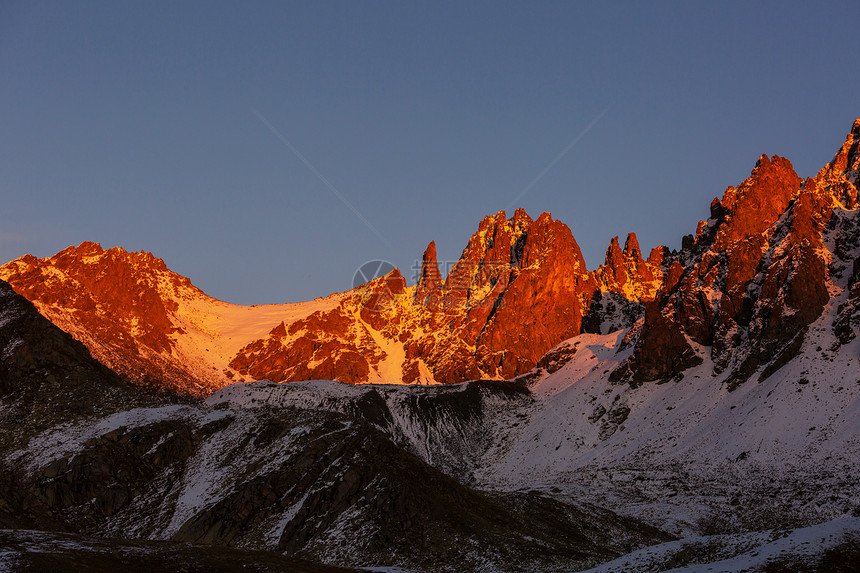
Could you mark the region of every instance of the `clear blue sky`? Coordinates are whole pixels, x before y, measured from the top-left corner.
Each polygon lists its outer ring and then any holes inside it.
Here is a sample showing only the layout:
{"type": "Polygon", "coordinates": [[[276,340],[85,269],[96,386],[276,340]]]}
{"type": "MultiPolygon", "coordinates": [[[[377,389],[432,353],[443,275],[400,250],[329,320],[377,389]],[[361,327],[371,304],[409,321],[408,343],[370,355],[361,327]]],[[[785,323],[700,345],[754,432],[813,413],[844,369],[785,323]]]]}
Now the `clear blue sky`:
{"type": "Polygon", "coordinates": [[[710,199],[746,178],[760,153],[786,155],[802,176],[811,176],[831,158],[860,111],[860,78],[855,65],[860,2],[750,2],[256,2],[27,2],[0,2],[0,259],[6,261],[29,252],[42,257],[84,240],[154,253],[213,297],[244,304],[305,300],[349,288],[356,268],[369,259],[388,259],[407,275],[429,241],[436,240],[440,260],[455,260],[484,215],[522,205],[533,217],[546,210],[570,226],[592,269],[600,263],[611,237],[635,230],[645,251],[660,243],[675,248],[707,213],[710,199]],[[568,153],[546,169],[575,140],[568,153]]]}

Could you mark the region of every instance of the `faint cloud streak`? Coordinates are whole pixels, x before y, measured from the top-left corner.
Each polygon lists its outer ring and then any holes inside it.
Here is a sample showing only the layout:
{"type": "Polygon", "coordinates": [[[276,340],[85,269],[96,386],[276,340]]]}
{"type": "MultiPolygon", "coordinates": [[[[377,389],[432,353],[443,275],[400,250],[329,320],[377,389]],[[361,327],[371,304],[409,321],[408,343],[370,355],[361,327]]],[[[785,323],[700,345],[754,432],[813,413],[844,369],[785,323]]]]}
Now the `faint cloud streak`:
{"type": "Polygon", "coordinates": [[[395,250],[393,246],[376,228],[322,173],[313,166],[297,148],[254,107],[250,107],[252,111],[265,126],[328,188],[346,207],[352,211],[354,215],[388,247],[393,251],[395,250]]]}
{"type": "Polygon", "coordinates": [[[610,110],[612,103],[599,113],[571,142],[516,196],[516,198],[506,207],[505,211],[508,211],[517,206],[520,200],[566,155],[604,116],[610,110]]]}

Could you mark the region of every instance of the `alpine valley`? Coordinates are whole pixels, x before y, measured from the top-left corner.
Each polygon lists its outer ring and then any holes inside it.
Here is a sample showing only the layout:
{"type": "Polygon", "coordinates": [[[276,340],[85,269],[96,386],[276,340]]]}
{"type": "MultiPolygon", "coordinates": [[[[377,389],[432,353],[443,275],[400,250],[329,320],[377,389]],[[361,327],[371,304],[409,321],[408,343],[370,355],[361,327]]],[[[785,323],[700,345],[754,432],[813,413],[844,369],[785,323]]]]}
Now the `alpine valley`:
{"type": "Polygon", "coordinates": [[[434,242],[423,252],[419,281],[410,286],[397,269],[351,290],[300,304],[241,306],[212,299],[154,256],[87,242],[42,259],[27,255],[0,266],[0,570],[255,571],[856,571],[860,550],[860,142],[860,118],[830,161],[812,178],[802,179],[784,157],[761,155],[746,180],[726,189],[676,251],[660,245],[644,256],[634,233],[609,243],[604,264],[590,271],[569,228],[546,212],[533,219],[523,210],[486,216],[445,278],[440,272],[434,242]]]}

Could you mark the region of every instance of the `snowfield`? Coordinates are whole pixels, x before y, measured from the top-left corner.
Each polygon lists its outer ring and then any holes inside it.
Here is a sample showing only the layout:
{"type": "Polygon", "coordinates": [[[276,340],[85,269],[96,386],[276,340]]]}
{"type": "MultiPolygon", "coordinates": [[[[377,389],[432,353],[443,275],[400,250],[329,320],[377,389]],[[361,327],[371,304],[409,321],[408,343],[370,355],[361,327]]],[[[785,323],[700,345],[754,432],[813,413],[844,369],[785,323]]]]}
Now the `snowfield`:
{"type": "MultiPolygon", "coordinates": [[[[484,491],[513,496],[540,494],[580,508],[605,508],[625,517],[642,521],[683,539],[643,549],[595,568],[595,572],[663,570],[680,555],[698,554],[697,561],[680,565],[677,571],[745,571],[766,565],[772,559],[820,554],[860,530],[860,402],[860,339],[838,347],[830,326],[841,298],[838,294],[822,317],[812,325],[798,356],[761,383],[755,376],[730,393],[722,376],[713,376],[707,348],[696,348],[704,361],[676,381],[640,385],[610,384],[607,376],[632,350],[620,350],[626,331],[575,336],[556,347],[541,367],[515,381],[480,381],[443,386],[351,385],[325,380],[278,384],[268,381],[228,385],[198,404],[135,409],[61,425],[37,434],[6,457],[4,465],[19,468],[36,483],[49,483],[82,459],[88,459],[116,443],[128,443],[156,471],[130,503],[106,519],[97,535],[157,540],[198,539],[196,529],[241,509],[247,484],[267,484],[278,492],[273,500],[251,498],[258,514],[249,530],[236,530],[238,548],[277,550],[309,524],[322,499],[337,494],[358,460],[340,445],[367,435],[353,420],[369,423],[392,441],[463,484],[484,491]],[[311,460],[325,464],[307,483],[300,469],[311,460]],[[163,464],[188,447],[193,448],[180,465],[163,464]]],[[[378,528],[367,507],[352,502],[314,533],[308,551],[330,562],[361,562],[365,544],[378,528]]],[[[497,554],[480,566],[479,552],[469,558],[474,570],[495,571],[503,558],[497,554]]],[[[362,487],[381,487],[373,478],[362,487]]]]}
{"type": "Polygon", "coordinates": [[[608,504],[617,511],[643,517],[677,534],[692,533],[703,507],[723,505],[746,492],[763,489],[791,493],[810,519],[838,517],[860,505],[856,487],[860,484],[860,379],[859,343],[856,339],[833,354],[818,349],[832,347],[827,315],[812,326],[800,356],[760,384],[753,379],[730,393],[721,377],[712,376],[712,365],[706,356],[702,365],[687,371],[682,381],[636,387],[610,385],[605,377],[625,355],[612,352],[622,333],[601,337],[586,334],[567,343],[581,346],[573,359],[556,373],[545,376],[531,387],[538,401],[529,411],[528,422],[504,437],[508,442],[503,455],[489,455],[476,470],[476,480],[482,487],[512,489],[534,488],[555,489],[575,497],[608,504]],[[815,492],[826,483],[827,494],[815,492]],[[809,482],[818,484],[818,489],[804,486],[809,482]]]}
{"type": "Polygon", "coordinates": [[[571,501],[589,502],[652,523],[676,535],[696,535],[706,521],[720,521],[726,527],[749,526],[756,507],[764,529],[770,519],[808,525],[849,515],[860,507],[860,339],[831,352],[822,349],[834,346],[828,312],[811,327],[799,357],[759,384],[754,377],[730,393],[722,376],[713,376],[707,349],[699,348],[704,361],[676,382],[646,384],[636,388],[608,383],[607,375],[631,350],[617,351],[625,331],[605,335],[583,334],[561,344],[559,348],[576,349],[571,359],[555,372],[535,371],[526,393],[504,396],[485,391],[475,415],[442,408],[422,409],[422,402],[468,391],[469,383],[439,387],[353,386],[329,381],[235,384],[216,392],[206,402],[209,406],[228,404],[230,408],[291,407],[338,412],[353,412],[356,403],[372,395],[384,404],[385,415],[375,421],[383,430],[432,465],[482,489],[512,491],[540,490],[571,501]]]}
{"type": "MultiPolygon", "coordinates": [[[[604,508],[662,529],[681,540],[646,548],[596,568],[594,572],[647,571],[692,552],[708,558],[672,571],[744,571],[765,565],[772,558],[820,553],[860,529],[860,380],[860,340],[837,346],[830,324],[845,295],[838,292],[820,319],[811,325],[798,357],[760,383],[756,376],[730,392],[723,376],[713,376],[707,348],[697,347],[703,364],[686,371],[681,380],[633,386],[608,382],[608,374],[632,352],[621,347],[626,331],[575,336],[554,348],[544,366],[514,381],[480,381],[443,386],[351,385],[325,380],[277,384],[267,380],[224,387],[199,404],[138,408],[99,418],[64,424],[35,435],[3,461],[39,482],[65,472],[81,452],[91,452],[128,439],[156,467],[189,442],[194,449],[184,462],[161,469],[130,504],[107,519],[97,534],[163,540],[192,535],[200,522],[230,512],[246,483],[261,483],[275,475],[301,476],[295,466],[312,456],[333,456],[312,483],[283,482],[277,503],[264,511],[252,528],[239,534],[238,547],[278,550],[312,514],[322,495],[338,490],[356,461],[338,450],[339,444],[359,437],[350,420],[369,422],[393,441],[437,469],[478,490],[515,495],[542,494],[581,508],[604,508]]],[[[313,551],[354,562],[362,557],[359,541],[377,526],[360,505],[348,506],[314,536],[313,551]]],[[[499,555],[476,570],[494,571],[499,555]]]]}
{"type": "Polygon", "coordinates": [[[847,539],[860,538],[860,518],[846,518],[794,530],[774,530],[744,534],[709,536],[696,536],[643,549],[589,570],[582,573],[622,573],[656,571],[667,573],[737,573],[754,571],[776,561],[792,559],[807,564],[811,557],[816,557],[836,547],[847,539]],[[690,554],[709,555],[708,561],[667,569],[662,566],[686,552],[690,554]]]}

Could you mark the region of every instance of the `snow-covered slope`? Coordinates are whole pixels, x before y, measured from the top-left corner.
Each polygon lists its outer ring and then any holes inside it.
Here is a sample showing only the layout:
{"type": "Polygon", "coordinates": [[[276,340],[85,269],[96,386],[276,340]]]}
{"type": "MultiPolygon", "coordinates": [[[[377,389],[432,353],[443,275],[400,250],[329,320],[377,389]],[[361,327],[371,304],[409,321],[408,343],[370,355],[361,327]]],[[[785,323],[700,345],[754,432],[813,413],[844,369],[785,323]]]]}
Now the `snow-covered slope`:
{"type": "Polygon", "coordinates": [[[402,428],[404,444],[422,437],[471,444],[471,421],[493,417],[483,403],[517,401],[477,387],[472,393],[469,416],[462,416],[461,402],[444,399],[455,393],[470,393],[469,387],[425,393],[407,387],[355,387],[333,382],[282,384],[264,383],[240,384],[224,389],[204,403],[139,408],[66,422],[23,438],[0,458],[0,522],[19,527],[69,530],[107,538],[164,540],[268,550],[338,565],[401,566],[423,571],[519,571],[531,566],[543,571],[565,571],[590,566],[669,537],[653,528],[595,507],[565,503],[537,492],[484,492],[475,490],[433,468],[378,429],[402,428]],[[433,433],[434,417],[449,431],[443,435],[433,433]],[[386,402],[401,404],[388,411],[386,402]],[[394,421],[399,414],[412,419],[394,421]]]}
{"type": "MultiPolygon", "coordinates": [[[[384,467],[397,459],[396,444],[460,481],[516,504],[537,495],[541,513],[553,499],[597,519],[609,519],[598,507],[657,526],[688,539],[642,551],[599,571],[636,571],[649,562],[694,567],[704,562],[738,572],[743,564],[762,565],[770,555],[811,555],[838,543],[843,532],[859,529],[855,520],[792,533],[786,530],[855,515],[860,506],[857,360],[860,349],[854,341],[825,356],[817,348],[832,341],[833,333],[818,324],[794,361],[761,383],[745,384],[730,393],[722,376],[712,377],[705,348],[698,348],[704,362],[677,381],[635,387],[607,382],[608,372],[631,352],[621,348],[625,333],[577,336],[558,346],[532,373],[515,382],[476,382],[445,386],[349,385],[330,381],[237,383],[217,391],[200,406],[179,405],[131,410],[83,424],[67,424],[42,433],[5,461],[25,473],[22,479],[58,488],[91,461],[125,459],[131,447],[146,464],[143,494],[126,503],[94,491],[110,517],[90,533],[160,539],[210,540],[211,531],[244,531],[230,543],[245,547],[272,548],[306,538],[302,555],[356,564],[384,553],[362,533],[392,526],[372,511],[376,504],[401,499],[384,467]],[[336,519],[319,522],[323,499],[336,504],[336,519]],[[381,450],[360,445],[378,442],[384,434],[392,443],[381,450]],[[362,498],[335,493],[345,487],[367,492],[362,498]],[[235,511],[247,516],[239,525],[230,520],[235,511]],[[812,547],[803,545],[818,536],[825,540],[812,547]]],[[[512,556],[494,555],[482,565],[468,552],[447,556],[471,570],[506,570],[512,556]]],[[[422,466],[413,461],[404,480],[423,492],[422,466]]],[[[404,565],[416,563],[405,558],[388,562],[404,565]]],[[[547,562],[535,570],[557,570],[547,562]]]]}
{"type": "Polygon", "coordinates": [[[821,571],[849,571],[860,560],[860,517],[835,520],[804,528],[775,530],[728,535],[696,536],[643,549],[582,573],[622,573],[656,571],[667,573],[749,573],[757,571],[821,571]]]}
{"type": "Polygon", "coordinates": [[[745,385],[730,393],[723,376],[714,376],[705,351],[703,365],[687,371],[681,381],[637,387],[608,384],[606,376],[626,354],[613,351],[622,336],[579,336],[566,344],[580,347],[568,365],[534,382],[535,404],[527,409],[528,419],[514,435],[508,434],[500,455],[490,451],[474,474],[481,487],[510,489],[539,488],[604,505],[647,520],[677,534],[691,533],[713,521],[725,521],[724,528],[768,526],[768,520],[808,523],[834,518],[860,510],[860,372],[859,347],[855,341],[834,353],[821,352],[833,341],[826,315],[815,325],[798,358],[763,382],[745,385]]]}
{"type": "Polygon", "coordinates": [[[472,482],[474,469],[480,464],[487,450],[504,441],[504,436],[524,419],[534,399],[524,384],[498,381],[483,381],[437,386],[369,385],[352,386],[332,381],[320,380],[294,383],[284,385],[263,381],[252,384],[235,384],[219,390],[205,401],[210,406],[227,406],[240,409],[265,407],[306,409],[360,416],[387,434],[396,442],[418,455],[430,464],[466,483],[472,482]]]}
{"type": "Polygon", "coordinates": [[[549,353],[544,366],[505,387],[496,382],[463,384],[432,388],[385,386],[352,387],[325,381],[279,385],[268,383],[224,387],[206,401],[211,405],[228,404],[232,407],[302,407],[334,412],[359,412],[397,442],[459,480],[491,491],[542,491],[569,501],[586,502],[647,521],[679,536],[708,531],[732,531],[815,523],[860,511],[860,341],[855,340],[833,352],[823,351],[834,343],[830,311],[815,323],[797,358],[761,383],[749,383],[729,392],[724,375],[713,377],[706,347],[698,349],[704,361],[678,381],[634,387],[607,382],[608,373],[629,355],[630,349],[619,350],[625,331],[607,335],[584,334],[570,339],[549,353]]]}

